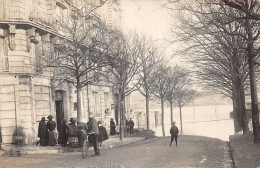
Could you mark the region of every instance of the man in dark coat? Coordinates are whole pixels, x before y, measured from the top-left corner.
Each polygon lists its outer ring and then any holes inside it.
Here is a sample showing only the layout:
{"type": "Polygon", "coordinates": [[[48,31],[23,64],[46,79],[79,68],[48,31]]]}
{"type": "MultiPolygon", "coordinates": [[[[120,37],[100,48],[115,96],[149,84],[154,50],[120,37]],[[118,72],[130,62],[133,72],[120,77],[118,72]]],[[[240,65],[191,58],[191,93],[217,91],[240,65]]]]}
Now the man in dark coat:
{"type": "Polygon", "coordinates": [[[81,119],[81,121],[77,123],[78,133],[78,138],[79,146],[82,147],[86,138],[86,134],[88,130],[87,121],[85,119],[81,119]]]}
{"type": "Polygon", "coordinates": [[[127,118],[126,121],[126,132],[129,133],[129,124],[127,118]]]}
{"type": "Polygon", "coordinates": [[[110,135],[115,135],[116,133],[116,129],[115,131],[116,126],[115,123],[111,117],[110,124],[110,135]]]}
{"type": "Polygon", "coordinates": [[[45,122],[45,117],[42,117],[41,121],[39,122],[38,131],[38,136],[40,139],[40,145],[45,146],[49,145],[48,144],[48,131],[47,126],[45,122]]]}
{"type": "Polygon", "coordinates": [[[177,139],[179,132],[179,131],[176,125],[175,126],[175,121],[174,123],[173,121],[172,126],[170,130],[171,135],[171,139],[170,148],[171,146],[171,145],[174,139],[175,139],[176,146],[177,148],[177,139]]]}
{"type": "Polygon", "coordinates": [[[98,121],[99,134],[99,138],[100,148],[102,146],[102,142],[108,139],[109,139],[107,132],[105,127],[103,126],[102,125],[101,121],[98,121]]]}
{"type": "Polygon", "coordinates": [[[133,134],[134,123],[131,117],[130,120],[128,123],[130,131],[130,134],[133,134]]]}
{"type": "Polygon", "coordinates": [[[68,138],[68,128],[67,119],[63,119],[61,127],[61,131],[59,137],[60,135],[61,142],[61,146],[67,147],[65,146],[67,146],[68,138]]]}
{"type": "Polygon", "coordinates": [[[98,143],[99,131],[97,122],[92,113],[90,113],[89,120],[89,128],[88,133],[93,134],[89,136],[91,137],[92,136],[93,143],[95,154],[96,155],[100,155],[99,147],[98,143]]]}

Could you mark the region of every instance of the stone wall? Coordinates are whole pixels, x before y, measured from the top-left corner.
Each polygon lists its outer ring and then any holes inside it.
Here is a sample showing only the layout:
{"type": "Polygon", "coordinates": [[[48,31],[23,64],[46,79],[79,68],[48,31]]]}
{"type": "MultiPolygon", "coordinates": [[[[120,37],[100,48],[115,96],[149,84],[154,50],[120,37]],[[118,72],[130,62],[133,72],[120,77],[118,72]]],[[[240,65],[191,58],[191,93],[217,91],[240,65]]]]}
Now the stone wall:
{"type": "Polygon", "coordinates": [[[12,77],[0,77],[0,122],[2,134],[2,139],[3,143],[11,143],[13,138],[12,137],[13,133],[14,134],[16,126],[16,100],[17,100],[15,96],[15,88],[17,88],[17,85],[15,85],[16,81],[17,81],[16,78],[12,77]]]}

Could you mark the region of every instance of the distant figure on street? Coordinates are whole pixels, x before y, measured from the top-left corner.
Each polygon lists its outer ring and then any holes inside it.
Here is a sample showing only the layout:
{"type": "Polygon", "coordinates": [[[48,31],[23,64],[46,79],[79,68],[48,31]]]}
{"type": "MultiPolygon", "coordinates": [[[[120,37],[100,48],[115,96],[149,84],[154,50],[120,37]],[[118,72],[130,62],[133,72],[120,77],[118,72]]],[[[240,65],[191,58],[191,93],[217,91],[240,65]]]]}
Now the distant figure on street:
{"type": "Polygon", "coordinates": [[[126,121],[126,132],[129,133],[129,124],[127,118],[126,121]]]}
{"type": "Polygon", "coordinates": [[[48,144],[48,131],[47,126],[45,122],[45,117],[42,117],[41,121],[39,122],[38,131],[38,136],[40,139],[40,145],[43,146],[47,146],[48,144]]]}
{"type": "Polygon", "coordinates": [[[110,135],[115,135],[116,133],[116,129],[115,131],[116,126],[114,120],[113,122],[113,118],[111,118],[110,123],[110,135]]]}
{"type": "Polygon", "coordinates": [[[177,140],[179,132],[179,131],[176,125],[175,126],[175,121],[174,123],[173,121],[172,126],[170,130],[171,138],[170,148],[174,139],[175,139],[176,146],[177,148],[177,140]]]}
{"type": "Polygon", "coordinates": [[[66,147],[67,146],[68,138],[68,128],[67,119],[63,119],[62,122],[60,135],[59,135],[61,138],[60,137],[61,141],[61,146],[62,146],[66,147]]]}
{"type": "Polygon", "coordinates": [[[88,133],[94,133],[89,136],[89,138],[94,141],[92,142],[94,147],[95,155],[97,155],[95,156],[100,155],[99,147],[98,143],[99,131],[97,122],[92,113],[90,113],[89,118],[89,128],[88,133]]]}
{"type": "Polygon", "coordinates": [[[130,120],[128,123],[130,131],[130,134],[133,134],[134,122],[131,117],[130,120]]]}
{"type": "Polygon", "coordinates": [[[100,148],[102,146],[102,142],[108,139],[109,139],[106,129],[102,124],[101,121],[98,121],[99,135],[99,140],[100,148]]]}
{"type": "Polygon", "coordinates": [[[87,121],[87,120],[83,118],[80,122],[77,122],[78,134],[78,138],[79,146],[82,147],[84,142],[86,138],[86,134],[88,130],[87,121]]]}
{"type": "Polygon", "coordinates": [[[57,140],[57,136],[55,130],[56,126],[56,122],[51,120],[54,118],[52,115],[50,115],[47,117],[49,120],[47,123],[47,127],[49,131],[49,135],[48,140],[49,138],[48,144],[51,146],[53,146],[57,144],[58,143],[57,140]]]}

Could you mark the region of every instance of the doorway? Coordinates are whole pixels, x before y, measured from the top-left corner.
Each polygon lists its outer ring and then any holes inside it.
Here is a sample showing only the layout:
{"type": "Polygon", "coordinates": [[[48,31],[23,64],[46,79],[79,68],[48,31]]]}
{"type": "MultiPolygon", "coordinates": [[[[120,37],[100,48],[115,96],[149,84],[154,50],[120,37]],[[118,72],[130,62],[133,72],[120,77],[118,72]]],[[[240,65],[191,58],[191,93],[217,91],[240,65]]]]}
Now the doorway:
{"type": "MultiPolygon", "coordinates": [[[[64,118],[64,111],[63,96],[63,92],[61,91],[56,91],[55,99],[56,115],[57,129],[60,136],[61,134],[62,125],[62,121],[64,118]]],[[[59,135],[58,141],[60,144],[60,137],[59,135]]]]}

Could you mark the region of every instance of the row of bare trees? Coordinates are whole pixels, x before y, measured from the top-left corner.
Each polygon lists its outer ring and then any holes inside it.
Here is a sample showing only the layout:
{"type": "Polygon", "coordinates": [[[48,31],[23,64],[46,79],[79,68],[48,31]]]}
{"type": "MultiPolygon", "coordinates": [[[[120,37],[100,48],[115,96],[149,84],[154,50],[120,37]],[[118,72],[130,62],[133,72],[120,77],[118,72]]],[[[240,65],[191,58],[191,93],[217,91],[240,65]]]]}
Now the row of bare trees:
{"type": "Polygon", "coordinates": [[[80,121],[82,117],[82,93],[84,87],[90,84],[98,84],[101,78],[105,79],[108,86],[115,87],[118,91],[117,102],[117,108],[120,118],[120,132],[126,132],[125,118],[125,105],[126,97],[132,92],[137,90],[146,98],[146,108],[147,130],[150,130],[149,111],[149,101],[156,98],[160,100],[162,108],[162,127],[163,135],[165,135],[164,124],[164,104],[167,100],[171,107],[171,121],[173,121],[173,104],[175,103],[179,106],[181,114],[181,107],[192,100],[196,92],[190,89],[189,73],[185,69],[178,66],[172,67],[166,64],[170,61],[165,60],[163,55],[153,41],[145,36],[141,36],[136,33],[129,33],[125,34],[118,30],[108,27],[104,22],[93,13],[103,4],[88,4],[80,9],[69,18],[58,21],[60,29],[64,37],[57,39],[53,38],[52,46],[43,50],[50,51],[50,55],[45,59],[43,67],[47,67],[52,68],[54,72],[53,79],[57,82],[66,82],[72,84],[77,90],[77,117],[80,121]]]}
{"type": "Polygon", "coordinates": [[[233,99],[235,120],[243,130],[244,135],[248,132],[248,123],[246,114],[245,95],[245,90],[250,87],[252,110],[252,118],[254,138],[254,142],[260,142],[259,121],[257,86],[257,81],[260,77],[255,73],[259,72],[259,46],[258,42],[260,34],[259,29],[260,19],[259,14],[260,2],[257,0],[195,0],[191,2],[185,1],[171,1],[165,6],[171,9],[178,9],[178,20],[179,24],[177,29],[173,31],[177,38],[176,42],[185,42],[184,49],[180,50],[180,53],[187,57],[195,65],[195,71],[199,81],[199,84],[203,85],[206,89],[217,92],[233,99]]]}
{"type": "Polygon", "coordinates": [[[181,134],[182,132],[182,107],[187,104],[191,102],[198,96],[198,92],[192,89],[191,77],[189,72],[183,68],[177,65],[173,67],[169,66],[167,67],[165,63],[161,63],[161,64],[157,66],[154,73],[153,74],[153,82],[151,85],[153,92],[152,94],[157,98],[160,99],[161,106],[162,122],[162,130],[163,136],[165,136],[164,119],[164,103],[167,102],[170,104],[171,118],[171,124],[173,121],[173,104],[176,104],[179,108],[180,112],[180,116],[181,134]]]}

